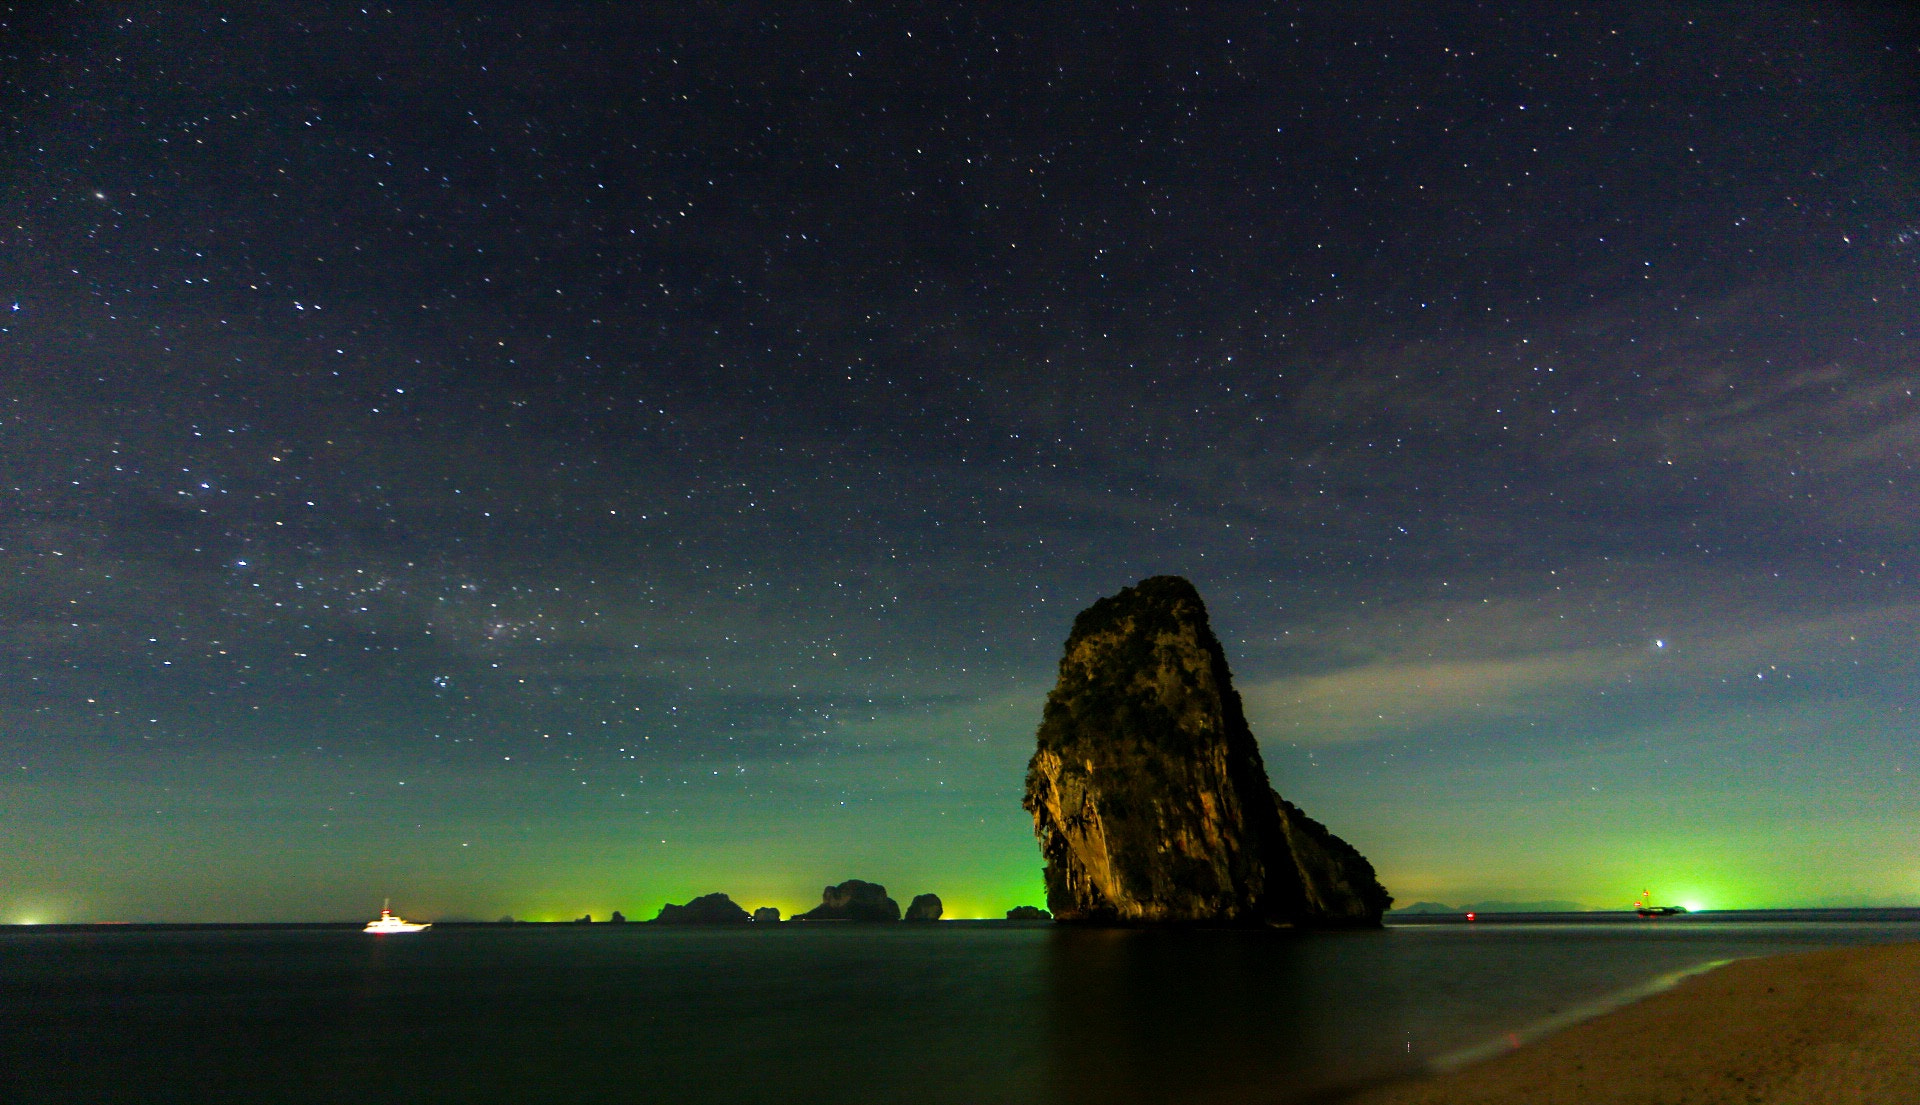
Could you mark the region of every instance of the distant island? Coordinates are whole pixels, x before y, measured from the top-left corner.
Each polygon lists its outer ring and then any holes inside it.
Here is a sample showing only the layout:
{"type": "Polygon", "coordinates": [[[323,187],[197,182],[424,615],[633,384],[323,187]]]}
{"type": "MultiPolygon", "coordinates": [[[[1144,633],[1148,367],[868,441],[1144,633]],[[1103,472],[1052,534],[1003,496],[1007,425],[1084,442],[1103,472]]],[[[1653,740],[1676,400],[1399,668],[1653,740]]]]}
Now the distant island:
{"type": "Polygon", "coordinates": [[[723,924],[752,923],[754,917],[737,904],[726,893],[711,893],[694,899],[682,905],[664,904],[651,924],[723,924]]]}
{"type": "Polygon", "coordinates": [[[841,884],[825,887],[822,892],[822,903],[812,910],[793,916],[792,921],[898,922],[902,915],[898,903],[888,895],[884,886],[851,878],[841,884]]]}
{"type": "MultiPolygon", "coordinates": [[[[897,901],[888,896],[885,886],[855,878],[823,888],[821,905],[789,919],[796,922],[842,921],[866,923],[902,922],[903,916],[897,901]]],[[[671,925],[720,925],[750,923],[771,924],[783,921],[778,907],[760,906],[750,913],[725,893],[716,892],[692,899],[684,904],[664,904],[651,923],[671,925]]],[[[903,920],[914,922],[932,922],[942,918],[944,907],[938,895],[929,893],[914,897],[903,920]]]]}

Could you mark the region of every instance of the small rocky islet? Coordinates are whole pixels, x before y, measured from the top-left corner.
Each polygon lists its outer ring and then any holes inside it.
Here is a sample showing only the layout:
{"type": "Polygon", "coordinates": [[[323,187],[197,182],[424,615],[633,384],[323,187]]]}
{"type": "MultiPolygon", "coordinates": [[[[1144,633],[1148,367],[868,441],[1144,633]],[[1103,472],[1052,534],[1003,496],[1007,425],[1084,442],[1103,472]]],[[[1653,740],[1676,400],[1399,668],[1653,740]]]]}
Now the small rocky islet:
{"type": "Polygon", "coordinates": [[[726,893],[711,893],[693,899],[683,905],[665,904],[651,923],[660,924],[716,924],[749,923],[755,920],[754,916],[738,905],[726,893]]]}
{"type": "Polygon", "coordinates": [[[821,904],[813,909],[794,916],[793,921],[828,921],[895,922],[901,920],[901,910],[896,901],[888,896],[884,886],[855,879],[823,888],[821,904]]]}

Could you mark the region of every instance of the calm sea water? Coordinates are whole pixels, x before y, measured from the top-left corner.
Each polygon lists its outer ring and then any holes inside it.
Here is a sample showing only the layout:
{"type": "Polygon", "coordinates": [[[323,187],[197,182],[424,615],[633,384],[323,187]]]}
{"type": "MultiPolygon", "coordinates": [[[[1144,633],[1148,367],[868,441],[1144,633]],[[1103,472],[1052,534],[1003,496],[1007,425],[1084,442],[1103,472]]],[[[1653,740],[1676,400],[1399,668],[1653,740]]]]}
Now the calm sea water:
{"type": "Polygon", "coordinates": [[[1647,923],[1407,925],[1376,932],[1324,934],[1104,931],[988,923],[874,927],[785,925],[712,930],[600,925],[438,928],[417,936],[377,937],[341,930],[0,931],[0,1101],[11,1103],[537,1102],[1030,1103],[1037,1105],[1286,1102],[1399,1071],[1517,1031],[1652,978],[1709,961],[1834,945],[1920,939],[1920,913],[1885,913],[1846,920],[1694,917],[1647,923]]]}

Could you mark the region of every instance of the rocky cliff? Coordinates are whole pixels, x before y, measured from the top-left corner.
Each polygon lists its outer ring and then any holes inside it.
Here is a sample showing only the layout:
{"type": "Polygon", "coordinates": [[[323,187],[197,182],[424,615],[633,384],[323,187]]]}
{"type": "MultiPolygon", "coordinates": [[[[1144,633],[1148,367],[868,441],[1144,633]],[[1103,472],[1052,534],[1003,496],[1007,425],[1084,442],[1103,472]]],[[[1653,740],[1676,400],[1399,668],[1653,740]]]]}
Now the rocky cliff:
{"type": "Polygon", "coordinates": [[[1391,900],[1360,853],[1274,793],[1198,591],[1183,578],[1160,575],[1098,602],[1078,616],[1065,647],[1056,686],[1046,702],[1024,797],[1043,855],[1049,906],[1057,920],[1102,923],[1211,923],[1313,926],[1376,925],[1391,900]]]}
{"type": "Polygon", "coordinates": [[[924,893],[913,898],[905,913],[904,920],[908,921],[923,922],[937,921],[943,916],[943,903],[937,895],[930,893],[924,893]]]}

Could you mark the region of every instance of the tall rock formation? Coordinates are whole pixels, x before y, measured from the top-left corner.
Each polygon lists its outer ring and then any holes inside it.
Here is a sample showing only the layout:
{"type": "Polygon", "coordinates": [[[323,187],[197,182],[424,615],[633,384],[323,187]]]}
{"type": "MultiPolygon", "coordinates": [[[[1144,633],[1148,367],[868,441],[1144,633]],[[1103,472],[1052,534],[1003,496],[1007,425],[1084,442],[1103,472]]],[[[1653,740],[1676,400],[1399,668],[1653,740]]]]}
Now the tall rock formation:
{"type": "Polygon", "coordinates": [[[1047,700],[1028,774],[1025,799],[1043,855],[1049,907],[1058,920],[1100,923],[1211,923],[1310,926],[1374,926],[1392,901],[1364,856],[1273,791],[1198,591],[1184,578],[1158,575],[1096,603],[1077,617],[1060,663],[1058,683],[1047,700]]]}
{"type": "Polygon", "coordinates": [[[912,922],[926,922],[937,921],[943,916],[943,903],[936,894],[924,893],[913,898],[905,913],[904,920],[912,922]]]}

